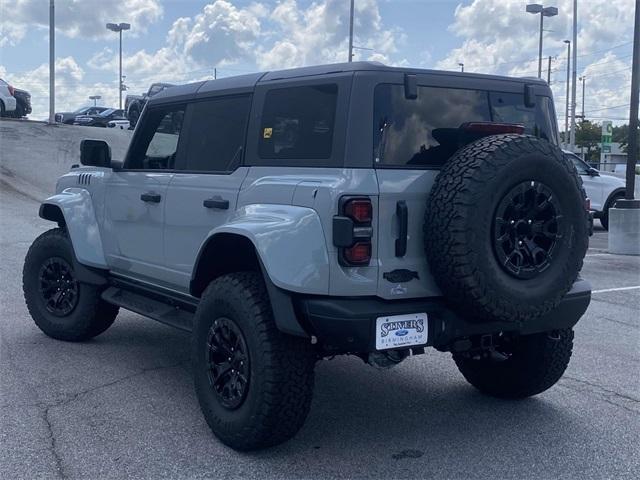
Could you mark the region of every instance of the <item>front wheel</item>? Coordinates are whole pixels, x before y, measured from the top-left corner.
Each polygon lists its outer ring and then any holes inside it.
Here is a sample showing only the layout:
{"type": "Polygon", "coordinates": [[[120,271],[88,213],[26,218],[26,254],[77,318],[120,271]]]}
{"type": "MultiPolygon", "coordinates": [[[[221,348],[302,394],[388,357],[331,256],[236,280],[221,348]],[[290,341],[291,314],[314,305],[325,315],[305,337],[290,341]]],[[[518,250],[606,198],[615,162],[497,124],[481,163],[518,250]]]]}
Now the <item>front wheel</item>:
{"type": "Polygon", "coordinates": [[[45,232],[36,239],[28,250],[23,269],[23,291],[28,310],[36,324],[46,335],[60,340],[71,341],[83,341],[101,334],[112,325],[118,312],[118,307],[101,300],[101,289],[96,286],[79,282],[74,271],[74,256],[71,242],[66,231],[60,227],[45,232]]]}
{"type": "Polygon", "coordinates": [[[617,200],[623,199],[625,197],[624,193],[620,193],[615,195],[608,203],[605,208],[600,219],[601,224],[604,229],[607,230],[609,229],[609,209],[614,207],[617,200]]]}
{"type": "Polygon", "coordinates": [[[255,272],[240,272],[222,276],[213,281],[204,292],[195,316],[192,349],[196,392],[205,419],[215,435],[225,444],[237,450],[254,450],[279,444],[293,437],[302,426],[310,409],[314,380],[315,355],[310,344],[303,339],[283,334],[277,329],[262,276],[255,272]]]}
{"type": "Polygon", "coordinates": [[[483,393],[500,398],[524,398],[538,394],[552,387],[562,376],[571,358],[574,334],[572,328],[517,337],[504,341],[495,347],[498,354],[477,359],[468,354],[460,353],[453,355],[457,367],[468,382],[483,393]]]}

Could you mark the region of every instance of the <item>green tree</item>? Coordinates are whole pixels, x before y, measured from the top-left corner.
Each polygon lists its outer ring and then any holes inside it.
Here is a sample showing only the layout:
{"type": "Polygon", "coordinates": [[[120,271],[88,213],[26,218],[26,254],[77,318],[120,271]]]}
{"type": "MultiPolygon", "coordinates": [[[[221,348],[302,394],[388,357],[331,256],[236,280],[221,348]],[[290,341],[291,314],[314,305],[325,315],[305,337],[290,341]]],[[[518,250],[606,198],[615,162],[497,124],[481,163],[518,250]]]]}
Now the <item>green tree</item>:
{"type": "Polygon", "coordinates": [[[576,145],[582,149],[586,150],[586,155],[585,157],[587,161],[598,161],[599,157],[601,138],[601,130],[602,128],[600,124],[586,120],[577,124],[576,133],[576,145]]]}
{"type": "MultiPolygon", "coordinates": [[[[620,143],[621,150],[627,154],[627,150],[629,141],[629,124],[625,124],[616,127],[615,125],[613,128],[612,141],[615,142],[620,143]]],[[[640,131],[637,132],[639,143],[640,141],[640,131]]]]}

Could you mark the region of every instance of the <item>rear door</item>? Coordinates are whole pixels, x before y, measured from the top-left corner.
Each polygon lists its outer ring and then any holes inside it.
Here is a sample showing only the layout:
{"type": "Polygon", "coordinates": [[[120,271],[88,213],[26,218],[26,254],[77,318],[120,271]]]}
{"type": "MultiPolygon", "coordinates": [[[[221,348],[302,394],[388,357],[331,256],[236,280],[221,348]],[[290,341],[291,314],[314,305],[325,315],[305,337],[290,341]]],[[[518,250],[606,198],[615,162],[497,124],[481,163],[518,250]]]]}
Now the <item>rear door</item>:
{"type": "Polygon", "coordinates": [[[187,293],[195,260],[201,246],[212,229],[226,222],[235,211],[240,187],[247,174],[247,167],[241,166],[244,153],[247,125],[251,103],[251,95],[241,94],[204,99],[189,104],[187,108],[185,151],[175,165],[176,170],[168,189],[165,211],[164,243],[166,255],[167,275],[165,280],[172,286],[187,293]]]}
{"type": "Polygon", "coordinates": [[[544,126],[540,125],[538,118],[546,101],[539,100],[534,108],[524,107],[524,85],[518,82],[495,81],[493,87],[503,91],[490,91],[475,79],[459,76],[417,75],[417,97],[413,98],[405,91],[404,74],[394,82],[377,84],[374,93],[373,129],[374,133],[373,162],[377,173],[379,188],[379,206],[378,251],[379,261],[378,296],[389,299],[434,296],[441,294],[429,271],[424,252],[424,238],[423,227],[427,198],[441,167],[459,147],[459,128],[463,123],[492,121],[524,124],[528,133],[539,135],[555,143],[555,131],[551,120],[546,120],[544,126]]]}

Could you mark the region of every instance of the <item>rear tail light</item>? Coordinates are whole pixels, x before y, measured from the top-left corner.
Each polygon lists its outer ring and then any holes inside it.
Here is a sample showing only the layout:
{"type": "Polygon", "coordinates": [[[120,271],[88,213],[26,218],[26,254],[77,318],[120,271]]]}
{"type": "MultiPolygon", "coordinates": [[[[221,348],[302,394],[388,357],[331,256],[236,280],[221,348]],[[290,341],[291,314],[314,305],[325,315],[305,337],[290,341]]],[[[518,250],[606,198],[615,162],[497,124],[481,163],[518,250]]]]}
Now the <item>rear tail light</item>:
{"type": "Polygon", "coordinates": [[[373,207],[370,197],[342,197],[339,206],[339,214],[333,218],[333,244],[338,247],[340,264],[346,266],[367,266],[371,260],[372,246],[371,240],[373,235],[372,223],[373,215],[373,207]]]}
{"type": "Polygon", "coordinates": [[[587,211],[591,211],[591,202],[590,198],[587,197],[585,200],[585,208],[587,211]]]}
{"type": "Polygon", "coordinates": [[[491,135],[512,133],[517,134],[523,134],[525,130],[524,126],[520,124],[502,123],[490,122],[468,122],[470,123],[465,123],[460,126],[461,129],[470,132],[491,135]]]}
{"type": "Polygon", "coordinates": [[[11,96],[14,96],[15,90],[14,86],[8,85],[8,90],[11,96]]]}
{"type": "Polygon", "coordinates": [[[343,211],[345,215],[349,217],[357,223],[370,223],[372,219],[372,205],[370,199],[352,199],[345,202],[343,211]]]}
{"type": "Polygon", "coordinates": [[[351,247],[344,249],[344,259],[351,265],[368,265],[370,261],[371,257],[371,242],[370,241],[366,242],[357,242],[351,247]]]}

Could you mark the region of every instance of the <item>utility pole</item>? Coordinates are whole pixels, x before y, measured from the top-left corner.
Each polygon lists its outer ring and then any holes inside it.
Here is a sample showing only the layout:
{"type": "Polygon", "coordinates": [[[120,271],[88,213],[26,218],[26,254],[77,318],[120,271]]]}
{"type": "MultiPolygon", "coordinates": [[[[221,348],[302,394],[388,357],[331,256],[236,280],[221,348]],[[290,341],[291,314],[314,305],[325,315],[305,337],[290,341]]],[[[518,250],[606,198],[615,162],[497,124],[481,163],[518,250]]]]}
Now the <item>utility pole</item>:
{"type": "Polygon", "coordinates": [[[55,4],[54,0],[50,0],[49,11],[49,90],[49,123],[51,124],[55,123],[55,4]]]}
{"type": "Polygon", "coordinates": [[[571,121],[570,144],[570,149],[573,153],[575,149],[576,125],[575,117],[576,103],[577,58],[577,0],[573,0],[573,44],[572,79],[571,108],[571,121]]]}
{"type": "MultiPolygon", "coordinates": [[[[627,158],[626,177],[625,200],[631,201],[634,199],[635,177],[635,166],[638,161],[638,123],[640,92],[640,0],[636,0],[635,5],[634,40],[633,46],[632,67],[630,115],[628,149],[627,158]]],[[[636,208],[640,207],[636,204],[636,208]]]]}
{"type": "Polygon", "coordinates": [[[552,57],[550,56],[548,56],[548,61],[547,78],[547,83],[550,85],[551,64],[552,57]]]}
{"type": "Polygon", "coordinates": [[[567,45],[567,64],[566,85],[565,90],[566,88],[565,122],[564,140],[565,148],[569,143],[569,98],[570,80],[571,48],[571,40],[563,40],[567,45]]]}
{"type": "Polygon", "coordinates": [[[582,111],[581,118],[583,123],[586,120],[585,115],[584,107],[585,103],[585,84],[586,76],[583,76],[578,79],[582,82],[582,111]]]}
{"type": "Polygon", "coordinates": [[[217,78],[217,68],[214,68],[214,73],[213,77],[214,75],[214,80],[218,79],[217,78]]]}
{"type": "Polygon", "coordinates": [[[350,10],[349,33],[349,43],[348,62],[352,62],[353,56],[353,38],[354,16],[354,0],[350,0],[350,10]]]}

